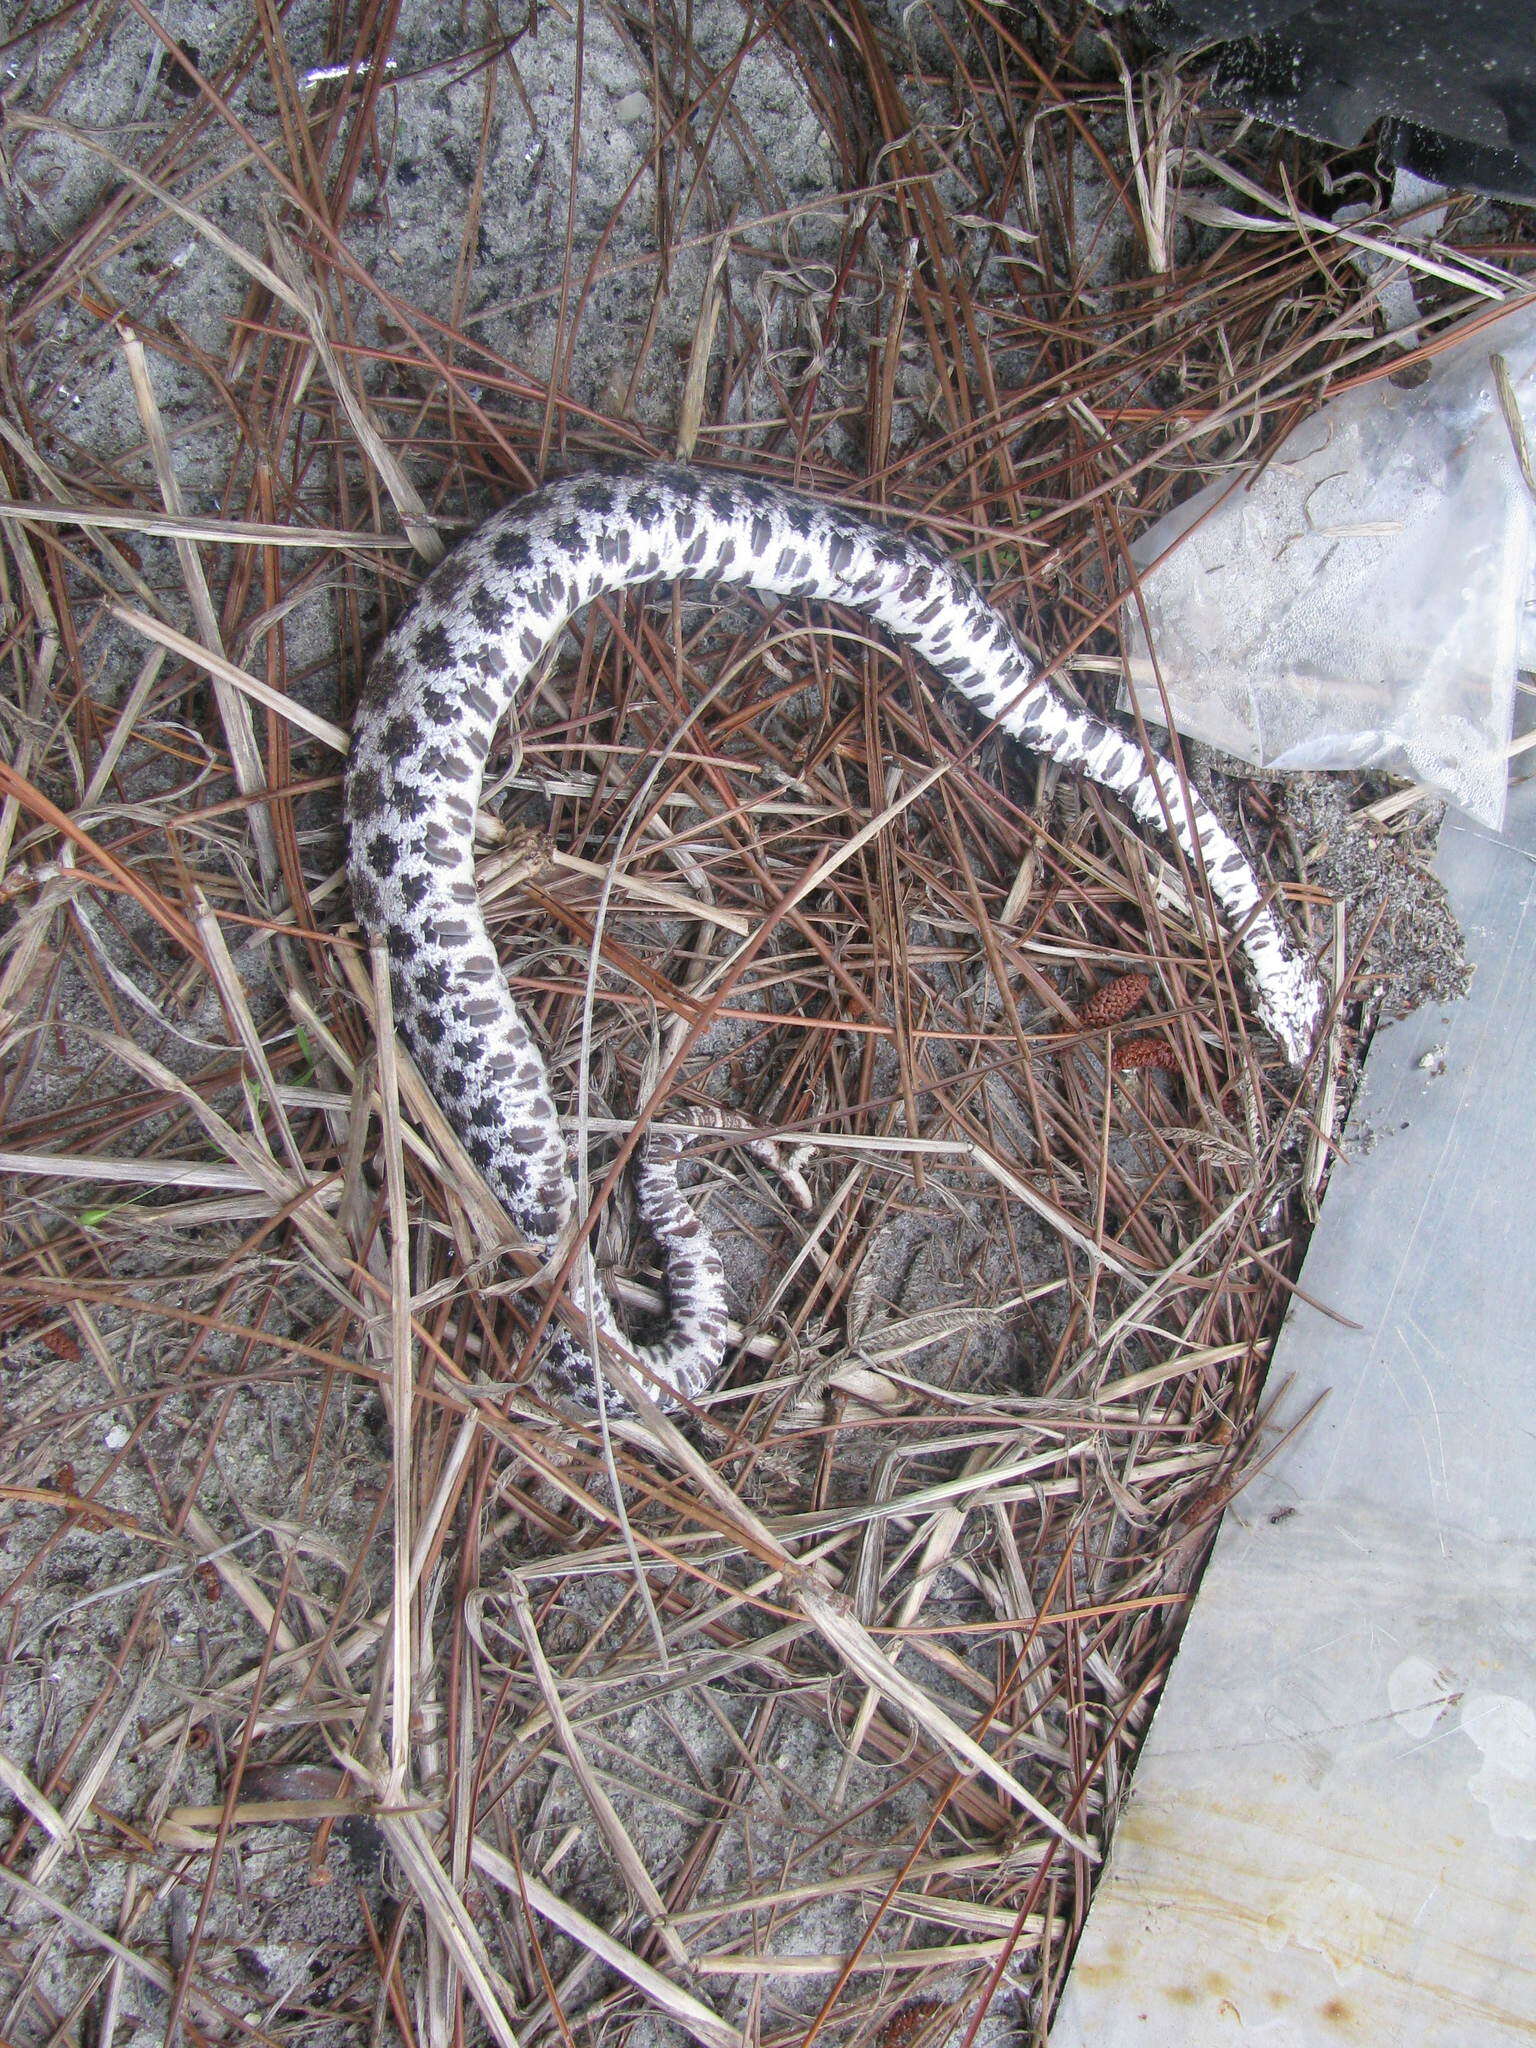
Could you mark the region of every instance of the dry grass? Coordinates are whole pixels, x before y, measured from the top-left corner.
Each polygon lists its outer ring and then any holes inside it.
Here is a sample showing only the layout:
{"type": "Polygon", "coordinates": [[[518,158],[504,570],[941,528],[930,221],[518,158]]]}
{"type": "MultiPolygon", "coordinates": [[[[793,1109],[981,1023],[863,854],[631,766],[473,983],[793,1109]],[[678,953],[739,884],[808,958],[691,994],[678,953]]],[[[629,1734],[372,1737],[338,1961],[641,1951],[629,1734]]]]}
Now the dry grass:
{"type": "MultiPolygon", "coordinates": [[[[461,525],[542,472],[637,448],[741,465],[912,521],[963,555],[1068,681],[1109,702],[1112,602],[1127,539],[1212,463],[1260,446],[1332,385],[1390,369],[1351,250],[1318,215],[1314,155],[1208,112],[1177,75],[1124,83],[1098,40],[974,4],[925,19],[921,73],[854,0],[828,52],[823,11],[788,9],[757,23],[820,116],[838,189],[814,208],[789,202],[764,159],[756,218],[716,224],[682,204],[718,130],[749,150],[751,115],[653,12],[655,321],[634,332],[628,392],[646,389],[672,263],[713,250],[668,434],[573,396],[621,215],[595,235],[566,213],[549,370],[490,348],[470,307],[494,91],[512,92],[517,40],[480,52],[486,97],[452,305],[428,312],[351,254],[350,215],[381,147],[389,9],[336,37],[344,75],[305,86],[264,3],[228,69],[201,75],[166,41],[156,119],[127,134],[63,136],[53,97],[13,106],[3,146],[28,249],[7,294],[4,542],[5,1218],[0,1305],[11,1351],[0,1487],[6,1502],[3,2033],[16,2042],[150,2038],[652,2039],[906,2044],[1044,2024],[1209,1539],[1260,1439],[1263,1366],[1298,1258],[1302,1179],[1327,1170],[1314,1097],[1255,1039],[1199,887],[1099,796],[1005,753],[859,626],[777,607],[618,603],[573,630],[503,794],[502,823],[545,828],[558,857],[532,871],[492,832],[484,876],[504,959],[575,1103],[599,1254],[647,1301],[618,1167],[652,1068],[657,1119],[713,1103],[699,1191],[725,1240],[741,1319],[730,1375],[693,1419],[600,1430],[551,1414],[525,1372],[552,1298],[376,1020],[387,999],[347,917],[335,808],[347,710],[384,617],[461,525]],[[171,221],[241,278],[219,350],[157,315],[153,260],[130,302],[103,280],[171,221]],[[140,426],[112,449],[74,439],[58,392],[125,372],[140,426]],[[44,234],[47,152],[104,167],[89,215],[44,234]],[[179,450],[198,434],[228,458],[189,510],[179,450]],[[794,1149],[779,1179],[746,1146],[764,1129],[794,1149]],[[797,255],[810,212],[838,260],[797,255]],[[259,135],[240,111],[254,77],[271,114],[259,135]]],[[[1252,785],[1231,800],[1312,944],[1349,975],[1332,907],[1287,872],[1268,798],[1252,785]]],[[[1486,299],[1467,251],[1435,257],[1439,327],[1486,299]]],[[[81,67],[115,6],[18,31],[8,50],[74,33],[81,67]]]]}

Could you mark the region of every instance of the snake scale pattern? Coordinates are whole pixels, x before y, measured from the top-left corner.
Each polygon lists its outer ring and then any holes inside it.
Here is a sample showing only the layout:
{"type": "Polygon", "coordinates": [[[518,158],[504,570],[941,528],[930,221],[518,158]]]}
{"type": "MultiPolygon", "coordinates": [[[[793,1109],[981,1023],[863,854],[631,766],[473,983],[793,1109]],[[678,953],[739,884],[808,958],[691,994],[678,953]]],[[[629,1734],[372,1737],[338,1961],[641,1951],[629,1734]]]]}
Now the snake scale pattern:
{"type": "MultiPolygon", "coordinates": [[[[1067,703],[1035,674],[1013,631],[967,576],[931,545],[834,505],[750,479],[671,466],[586,474],[539,489],[488,520],[431,575],[378,654],[358,709],[345,791],[352,898],[363,927],[388,945],[397,1027],[426,1081],[497,1198],[535,1249],[553,1251],[574,1219],[576,1190],[543,1059],[506,986],[476,896],[473,825],[492,736],[567,620],[598,595],[650,580],[701,579],[838,604],[875,620],[1011,736],[1118,793],[1141,822],[1168,831],[1208,880],[1214,899],[1241,937],[1262,1019],[1296,1063],[1307,1054],[1321,1009],[1320,987],[1308,963],[1292,951],[1237,842],[1168,764],[1067,703]]],[[[616,1338],[666,1407],[704,1392],[724,1360],[727,1308],[721,1264],[708,1233],[678,1188],[676,1148],[653,1140],[639,1164],[639,1205],[666,1258],[670,1320],[652,1343],[624,1338],[602,1288],[573,1274],[571,1295],[593,1338],[616,1338]]],[[[541,1365],[556,1387],[590,1406],[602,1397],[589,1348],[554,1323],[541,1365]]]]}

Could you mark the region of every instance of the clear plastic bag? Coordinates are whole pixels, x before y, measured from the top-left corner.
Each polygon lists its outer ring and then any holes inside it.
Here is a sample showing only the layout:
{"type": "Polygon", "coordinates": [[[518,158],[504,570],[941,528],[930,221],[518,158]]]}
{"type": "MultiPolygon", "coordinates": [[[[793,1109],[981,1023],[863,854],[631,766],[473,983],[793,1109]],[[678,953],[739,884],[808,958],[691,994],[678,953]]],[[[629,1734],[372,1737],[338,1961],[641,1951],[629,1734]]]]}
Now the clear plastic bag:
{"type": "Polygon", "coordinates": [[[1523,417],[1527,447],[1536,447],[1536,302],[1526,301],[1436,358],[1427,381],[1407,389],[1381,378],[1332,400],[1284,441],[1257,472],[1211,484],[1157,524],[1135,547],[1156,671],[1136,600],[1127,603],[1129,682],[1143,713],[1265,769],[1389,767],[1429,784],[1490,829],[1502,825],[1519,643],[1532,572],[1535,507],[1499,395],[1496,356],[1523,417]]]}

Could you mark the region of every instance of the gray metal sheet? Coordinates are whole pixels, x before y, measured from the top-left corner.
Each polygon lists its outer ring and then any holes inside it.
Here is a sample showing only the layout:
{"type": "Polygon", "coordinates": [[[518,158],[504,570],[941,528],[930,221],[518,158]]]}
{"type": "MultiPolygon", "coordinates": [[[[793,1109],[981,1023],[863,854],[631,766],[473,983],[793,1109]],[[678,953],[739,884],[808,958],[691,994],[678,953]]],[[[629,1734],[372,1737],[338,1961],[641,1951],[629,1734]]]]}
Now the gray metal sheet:
{"type": "Polygon", "coordinates": [[[1303,1285],[1356,1327],[1297,1304],[1278,1344],[1272,1384],[1293,1381],[1281,1414],[1296,1415],[1325,1390],[1327,1402],[1230,1510],[1152,1729],[1051,2037],[1056,2048],[1193,2048],[1255,2040],[1274,2048],[1369,2042],[1372,2048],[1491,2048],[1536,2037],[1536,1231],[1536,784],[1514,793],[1503,840],[1452,820],[1438,861],[1478,966],[1469,1000],[1380,1032],[1306,1264],[1303,1285]]]}

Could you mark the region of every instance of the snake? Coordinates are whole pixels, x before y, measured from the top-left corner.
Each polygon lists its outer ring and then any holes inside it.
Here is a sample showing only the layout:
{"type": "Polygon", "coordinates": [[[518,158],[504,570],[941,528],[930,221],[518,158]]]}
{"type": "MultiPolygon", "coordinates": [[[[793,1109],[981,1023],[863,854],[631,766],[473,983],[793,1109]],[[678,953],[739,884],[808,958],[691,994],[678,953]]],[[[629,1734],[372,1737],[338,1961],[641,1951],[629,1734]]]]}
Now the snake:
{"type": "MultiPolygon", "coordinates": [[[[640,583],[708,582],[848,608],[877,624],[1004,733],[1120,796],[1140,823],[1161,829],[1179,846],[1234,929],[1246,958],[1259,1016],[1295,1065],[1307,1058],[1322,1010],[1322,989],[1308,957],[1291,943],[1239,843],[1173,764],[1072,703],[1039,674],[1015,632],[966,571],[925,537],[765,480],[671,463],[581,472],[525,494],[478,526],[427,578],[373,659],[355,714],[343,799],[352,901],[361,927],[387,950],[395,1029],[456,1136],[529,1247],[546,1259],[570,1242],[578,1194],[542,1051],[507,987],[478,899],[474,861],[475,816],[494,734],[526,698],[528,681],[568,620],[597,597],[640,583]]],[[[686,1408],[714,1383],[727,1353],[729,1299],[714,1240],[679,1185],[680,1140],[651,1139],[638,1153],[637,1205],[664,1258],[667,1304],[663,1326],[643,1342],[625,1334],[588,1260],[575,1261],[568,1284],[577,1330],[551,1319],[539,1368],[584,1407],[623,1406],[595,1365],[609,1342],[663,1410],[686,1408]]]]}

